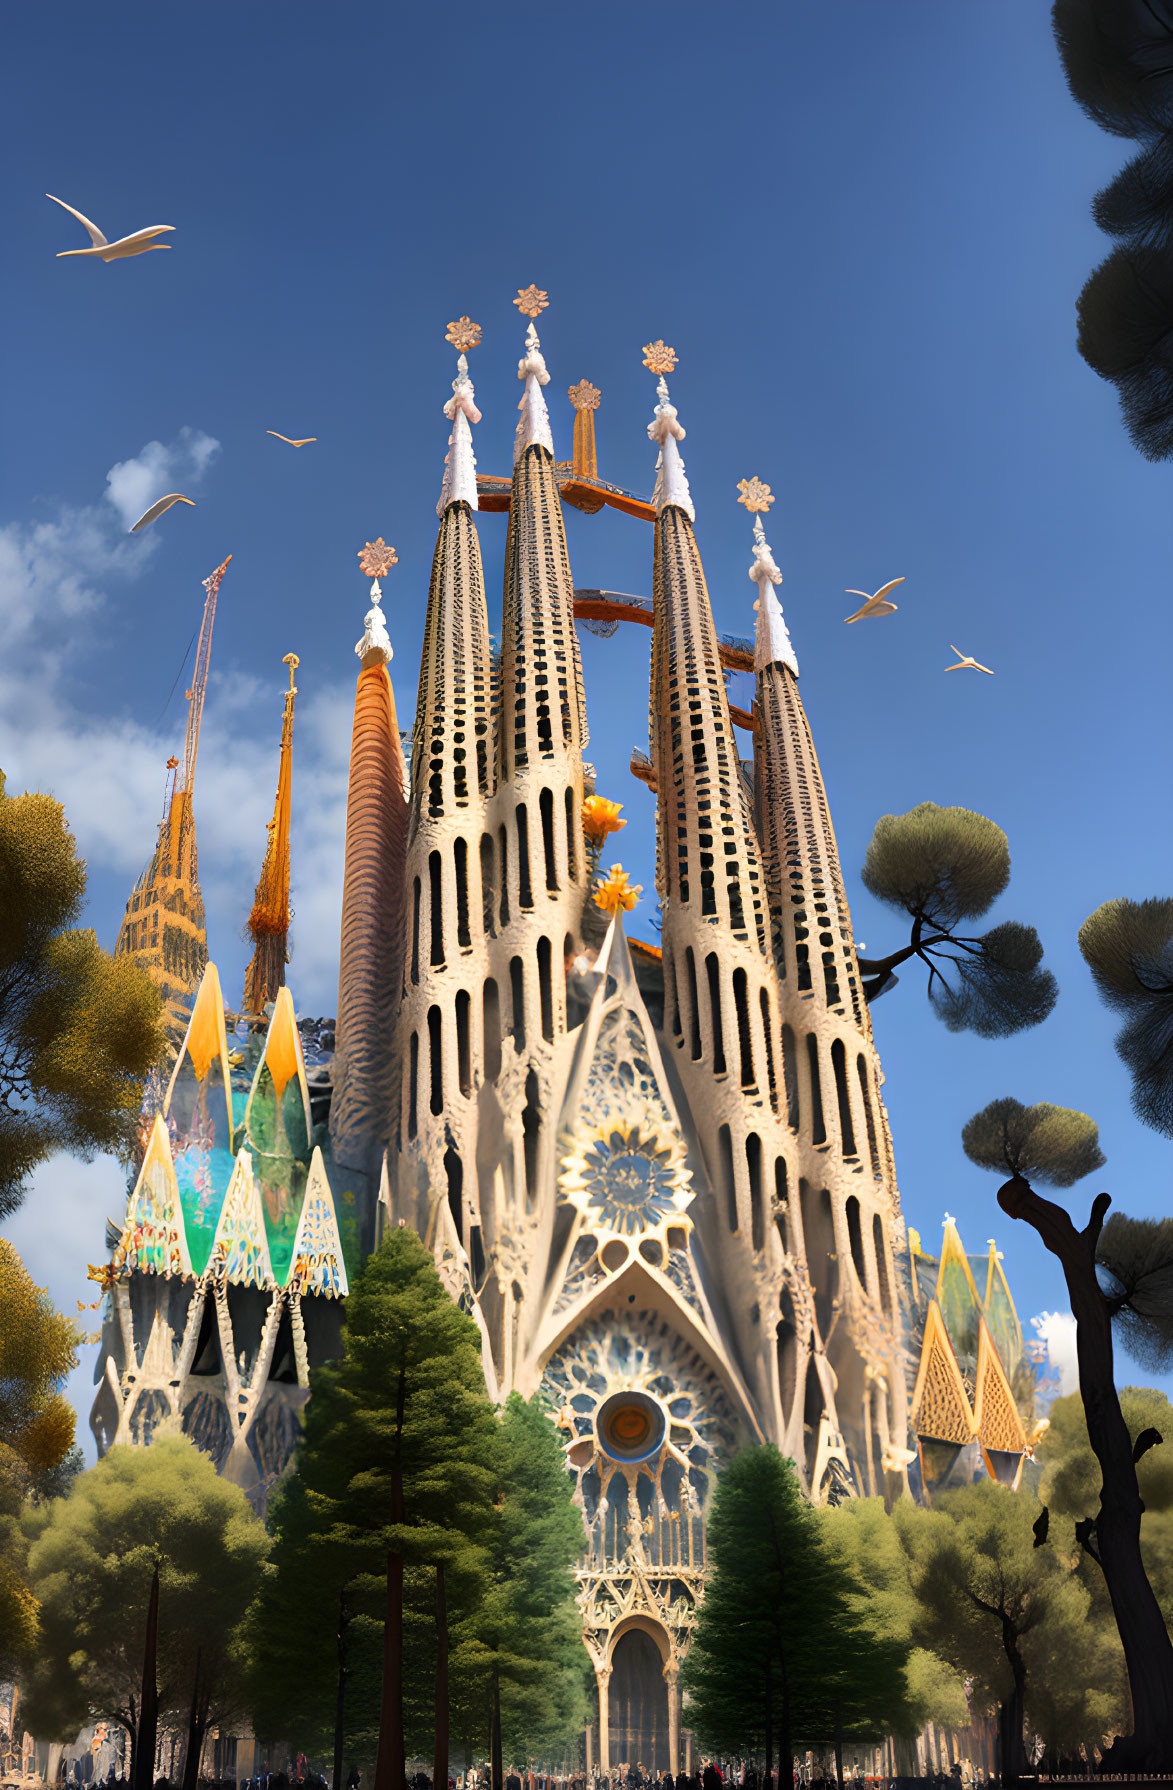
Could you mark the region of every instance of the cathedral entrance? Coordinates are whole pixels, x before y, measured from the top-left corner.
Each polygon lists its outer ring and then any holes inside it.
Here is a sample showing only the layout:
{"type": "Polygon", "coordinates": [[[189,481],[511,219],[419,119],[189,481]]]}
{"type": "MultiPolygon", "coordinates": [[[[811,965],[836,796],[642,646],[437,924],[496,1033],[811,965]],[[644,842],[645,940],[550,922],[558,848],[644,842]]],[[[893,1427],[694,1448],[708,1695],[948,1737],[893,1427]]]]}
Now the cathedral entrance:
{"type": "Polygon", "coordinates": [[[642,1629],[632,1629],[620,1636],[612,1651],[609,1691],[609,1752],[612,1767],[642,1764],[645,1775],[655,1772],[658,1777],[670,1767],[668,1686],[663,1675],[663,1658],[653,1638],[642,1629]]]}

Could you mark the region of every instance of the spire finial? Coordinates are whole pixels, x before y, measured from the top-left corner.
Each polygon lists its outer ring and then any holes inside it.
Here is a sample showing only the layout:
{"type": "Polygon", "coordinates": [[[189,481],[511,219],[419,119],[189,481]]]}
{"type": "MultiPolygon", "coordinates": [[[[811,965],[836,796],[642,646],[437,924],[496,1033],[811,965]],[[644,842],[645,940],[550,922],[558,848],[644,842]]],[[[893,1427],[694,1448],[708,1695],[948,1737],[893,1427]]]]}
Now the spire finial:
{"type": "Polygon", "coordinates": [[[680,509],[694,522],[695,511],[678,446],[686,434],[670,401],[665,375],[674,370],[677,360],[676,352],[660,339],[643,347],[643,365],[658,376],[656,405],[653,422],[648,425],[648,437],[660,447],[653,501],[658,516],[669,505],[680,509]]]}
{"type": "Polygon", "coordinates": [[[549,415],[541,388],[549,383],[550,376],[541,352],[540,341],[534,321],[548,305],[548,293],[532,285],[526,289],[518,289],[518,296],[512,301],[522,313],[530,319],[525,337],[526,353],[518,363],[518,377],[525,382],[523,395],[518,407],[520,414],[515,440],[515,465],[529,447],[539,445],[553,456],[553,446],[549,415]]]}
{"type": "Polygon", "coordinates": [[[294,680],[294,674],[300,663],[299,657],[295,652],[285,655],[282,662],[289,667],[289,687],[288,694],[296,694],[296,686],[294,680]]]}
{"type": "Polygon", "coordinates": [[[370,594],[372,606],[364,617],[364,635],[354,647],[364,670],[380,660],[385,665],[390,662],[393,652],[386,629],[381,603],[380,578],[386,575],[398,561],[397,552],[380,537],[376,541],[366,543],[357,555],[363,575],[372,579],[370,594]]]}
{"type": "Polygon", "coordinates": [[[464,316],[448,325],[445,339],[458,349],[457,377],[452,384],[452,396],[444,406],[444,414],[452,424],[437,515],[441,518],[452,503],[465,502],[473,512],[478,509],[475,457],[472,444],[471,426],[481,422],[481,414],[475,403],[475,391],[468,374],[467,352],[481,343],[482,335],[481,326],[464,316]]]}
{"type": "Polygon", "coordinates": [[[782,576],[766,539],[762,517],[775,500],[771,488],[756,476],[738,481],[739,501],[754,517],[754,562],[747,575],[758,585],[759,594],[754,606],[757,616],[755,647],[755,671],[760,672],[775,663],[784,664],[796,677],[800,671],[775,588],[782,583],[782,576]]]}

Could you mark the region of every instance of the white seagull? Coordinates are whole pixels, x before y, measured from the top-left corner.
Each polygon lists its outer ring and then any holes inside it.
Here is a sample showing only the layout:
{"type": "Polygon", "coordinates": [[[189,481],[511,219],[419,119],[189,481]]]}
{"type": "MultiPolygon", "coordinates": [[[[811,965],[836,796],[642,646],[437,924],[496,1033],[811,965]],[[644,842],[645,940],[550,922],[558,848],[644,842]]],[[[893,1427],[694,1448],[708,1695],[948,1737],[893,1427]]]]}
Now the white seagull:
{"type": "Polygon", "coordinates": [[[266,433],[277,438],[288,444],[299,448],[317,441],[318,438],[309,438],[295,439],[287,437],[279,432],[267,429],[266,433]]]}
{"type": "Polygon", "coordinates": [[[980,664],[972,657],[961,654],[960,650],[950,642],[950,650],[957,655],[958,663],[945,668],[946,672],[967,668],[971,668],[989,675],[995,675],[991,669],[980,664]]]}
{"type": "Polygon", "coordinates": [[[141,530],[155,521],[175,504],[180,503],[195,507],[194,500],[178,493],[171,493],[157,500],[138,520],[128,532],[133,533],[141,530]]]}
{"type": "Polygon", "coordinates": [[[892,580],[871,595],[861,590],[847,590],[845,594],[854,594],[865,598],[863,605],[855,614],[844,619],[848,624],[869,617],[882,617],[895,612],[898,606],[893,602],[887,600],[887,594],[906,579],[903,577],[892,580]]]}
{"type": "Polygon", "coordinates": [[[107,262],[117,259],[135,256],[153,249],[169,249],[172,245],[156,243],[149,239],[176,227],[167,225],[148,227],[110,243],[94,223],[70,205],[50,194],[45,195],[69,212],[83,225],[91,238],[93,247],[59,252],[56,258],[75,256],[99,258],[107,262]]]}

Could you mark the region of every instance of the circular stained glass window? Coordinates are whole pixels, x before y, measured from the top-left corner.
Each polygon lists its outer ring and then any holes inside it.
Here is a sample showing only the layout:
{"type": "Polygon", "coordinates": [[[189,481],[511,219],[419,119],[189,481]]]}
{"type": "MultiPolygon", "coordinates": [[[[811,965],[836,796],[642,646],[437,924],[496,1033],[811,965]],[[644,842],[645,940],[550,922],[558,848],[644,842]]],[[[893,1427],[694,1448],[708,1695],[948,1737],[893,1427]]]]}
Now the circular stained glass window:
{"type": "Polygon", "coordinates": [[[599,1445],[608,1456],[620,1462],[640,1462],[655,1454],[663,1444],[666,1432],[666,1420],[663,1410],[657,1401],[646,1394],[634,1391],[615,1393],[601,1405],[596,1414],[596,1429],[599,1445]]]}

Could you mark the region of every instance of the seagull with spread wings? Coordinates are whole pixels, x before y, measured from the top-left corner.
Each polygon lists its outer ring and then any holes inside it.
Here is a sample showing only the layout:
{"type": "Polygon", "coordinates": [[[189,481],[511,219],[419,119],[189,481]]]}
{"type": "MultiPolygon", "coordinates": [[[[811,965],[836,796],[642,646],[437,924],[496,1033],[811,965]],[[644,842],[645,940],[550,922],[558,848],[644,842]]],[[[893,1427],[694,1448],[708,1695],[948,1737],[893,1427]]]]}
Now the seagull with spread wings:
{"type": "Polygon", "coordinates": [[[101,259],[106,262],[138,255],[154,249],[169,249],[172,245],[157,243],[150,239],[176,227],[168,225],[147,227],[113,242],[109,241],[95,224],[70,205],[50,194],[44,195],[69,212],[82,224],[91,237],[91,248],[59,252],[56,258],[75,256],[101,259]]]}
{"type": "Polygon", "coordinates": [[[844,619],[849,624],[865,618],[882,617],[896,612],[898,606],[887,599],[889,593],[900,583],[905,581],[904,576],[889,582],[871,595],[861,590],[847,590],[845,594],[854,594],[865,598],[863,605],[852,615],[844,619]]]}
{"type": "Polygon", "coordinates": [[[128,532],[138,532],[152,523],[178,502],[195,507],[194,501],[179,493],[166,494],[149,507],[128,532]]]}
{"type": "Polygon", "coordinates": [[[295,439],[287,437],[279,432],[267,429],[266,433],[291,445],[299,448],[317,441],[318,438],[309,438],[295,439]]]}
{"type": "Polygon", "coordinates": [[[960,650],[950,642],[950,650],[957,655],[958,663],[945,668],[946,672],[967,668],[971,668],[989,675],[995,675],[991,669],[980,664],[972,657],[961,654],[960,650]]]}

